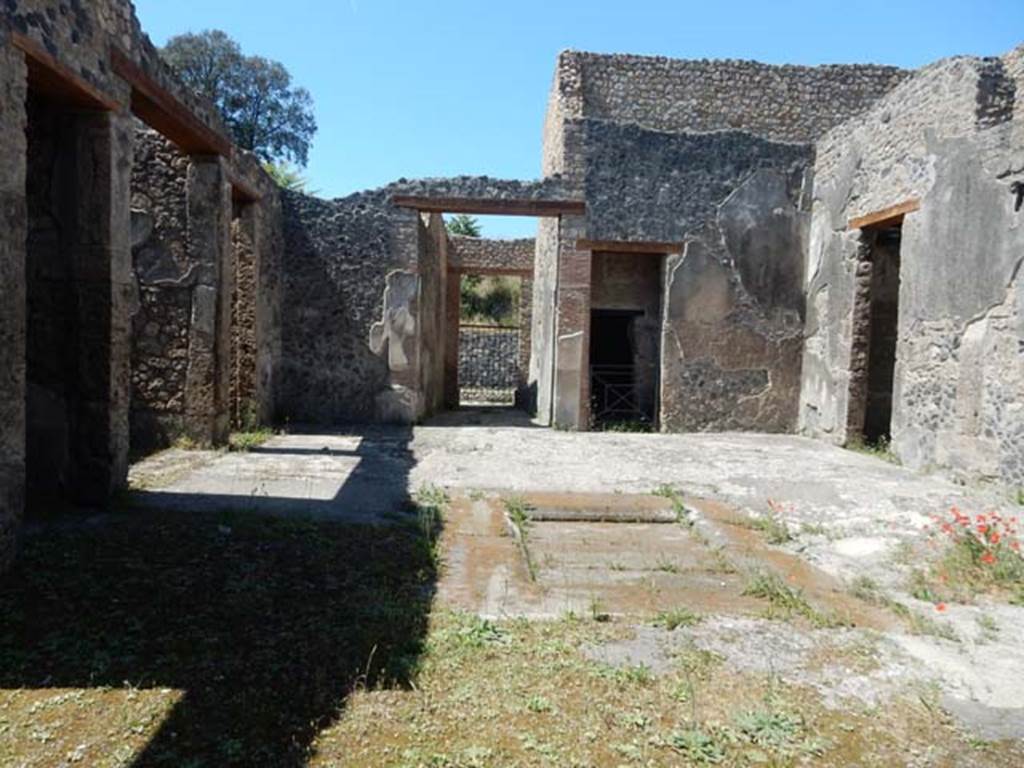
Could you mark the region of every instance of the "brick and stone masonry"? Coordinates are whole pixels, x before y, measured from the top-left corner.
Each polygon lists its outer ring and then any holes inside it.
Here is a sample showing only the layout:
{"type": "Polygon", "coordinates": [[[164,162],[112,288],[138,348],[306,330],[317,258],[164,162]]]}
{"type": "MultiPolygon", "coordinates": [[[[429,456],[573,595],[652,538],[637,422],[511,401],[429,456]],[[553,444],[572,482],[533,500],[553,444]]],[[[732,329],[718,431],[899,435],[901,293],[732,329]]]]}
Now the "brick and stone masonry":
{"type": "Polygon", "coordinates": [[[849,225],[851,220],[911,201],[916,209],[902,217],[899,253],[899,282],[896,363],[892,395],[892,449],[904,463],[919,469],[940,468],[964,479],[983,478],[1017,486],[1024,485],[1024,292],[1020,274],[1024,253],[1024,207],[1015,186],[1024,180],[1024,45],[1000,58],[956,57],[933,64],[912,75],[865,113],[828,131],[818,142],[806,288],[808,312],[800,407],[800,430],[839,444],[855,438],[864,421],[865,367],[875,341],[864,326],[865,293],[871,290],[873,230],[849,225]]]}
{"type": "Polygon", "coordinates": [[[540,181],[473,177],[406,181],[332,201],[278,191],[252,156],[233,148],[215,109],[187,92],[160,60],[126,0],[96,0],[68,11],[55,0],[18,0],[0,12],[0,567],[10,564],[24,512],[55,494],[65,501],[97,503],[125,483],[129,446],[142,453],[184,435],[202,444],[223,442],[230,425],[260,422],[417,421],[450,404],[458,388],[458,275],[469,269],[522,276],[526,301],[518,354],[521,397],[543,423],[585,429],[590,421],[591,312],[608,306],[633,313],[637,365],[650,372],[651,408],[661,429],[796,431],[843,443],[867,422],[874,401],[891,400],[893,449],[906,464],[1024,485],[1024,289],[1021,284],[1024,125],[1024,46],[1001,57],[948,59],[915,72],[870,65],[807,67],[565,52],[558,59],[544,130],[540,181]],[[441,211],[539,215],[536,241],[464,241],[444,234],[441,211]],[[891,382],[870,369],[883,344],[896,346],[891,382]],[[880,249],[898,244],[899,296],[880,249]],[[899,317],[895,333],[880,338],[871,323],[879,314],[899,317]]]}
{"type": "MultiPolygon", "coordinates": [[[[128,0],[102,0],[69,8],[52,0],[18,0],[0,12],[0,217],[0,473],[0,571],[11,561],[22,514],[58,504],[100,504],[126,482],[132,403],[163,414],[182,409],[208,443],[225,437],[230,320],[233,273],[230,232],[232,198],[259,206],[267,247],[277,249],[259,268],[256,324],[260,329],[257,397],[266,398],[273,383],[274,319],[273,273],[279,253],[277,189],[251,157],[233,148],[213,107],[198,100],[175,80],[141,29],[128,0]],[[140,133],[131,110],[177,145],[179,156],[140,133]],[[197,267],[187,282],[192,292],[163,291],[191,261],[197,267]],[[189,345],[183,368],[180,359],[186,337],[189,345]]],[[[136,437],[145,437],[146,427],[136,427],[136,437]]]]}

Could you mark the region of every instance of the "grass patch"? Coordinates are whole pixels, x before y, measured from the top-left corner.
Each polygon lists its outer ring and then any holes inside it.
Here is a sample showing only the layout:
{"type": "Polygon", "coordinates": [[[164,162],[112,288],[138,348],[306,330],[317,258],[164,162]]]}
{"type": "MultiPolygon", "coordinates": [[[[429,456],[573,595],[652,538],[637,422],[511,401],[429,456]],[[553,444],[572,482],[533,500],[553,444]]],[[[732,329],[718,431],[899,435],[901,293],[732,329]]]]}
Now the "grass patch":
{"type": "Polygon", "coordinates": [[[247,431],[233,432],[229,437],[228,447],[230,451],[237,452],[247,452],[262,445],[276,434],[271,428],[263,427],[247,431]]]}
{"type": "Polygon", "coordinates": [[[651,433],[654,431],[653,426],[650,421],[640,420],[628,420],[624,421],[600,421],[593,424],[597,431],[620,433],[651,433]]]}
{"type": "Polygon", "coordinates": [[[405,526],[362,526],[320,521],[202,513],[168,514],[135,510],[110,514],[102,524],[64,521],[25,537],[19,562],[0,584],[0,764],[5,765],[261,765],[305,765],[317,733],[332,722],[355,690],[404,690],[414,685],[424,653],[436,571],[418,528],[405,526]]]}
{"type": "Polygon", "coordinates": [[[700,623],[703,617],[686,608],[677,608],[658,613],[652,623],[656,626],[672,631],[681,627],[689,627],[700,623]]]}
{"type": "Polygon", "coordinates": [[[787,620],[797,616],[804,618],[815,628],[833,628],[847,625],[844,621],[830,613],[824,613],[814,608],[807,600],[801,590],[789,586],[780,577],[773,573],[760,572],[753,575],[750,579],[742,594],[764,600],[768,603],[769,608],[766,614],[767,618],[779,618],[787,620]]]}
{"type": "Polygon", "coordinates": [[[652,495],[667,499],[671,502],[673,510],[675,514],[677,522],[691,524],[683,498],[682,493],[670,484],[661,484],[651,491],[652,495]]]}
{"type": "Polygon", "coordinates": [[[844,447],[848,450],[882,460],[897,465],[901,463],[897,456],[893,453],[890,440],[884,438],[872,443],[865,442],[862,438],[855,438],[848,441],[844,447]]]}
{"type": "Polygon", "coordinates": [[[960,639],[951,625],[945,622],[941,622],[912,609],[904,604],[890,597],[883,592],[877,583],[868,577],[858,577],[850,586],[850,594],[866,603],[889,610],[905,622],[911,633],[936,637],[958,643],[960,639]]]}
{"type": "Polygon", "coordinates": [[[723,762],[726,757],[726,739],[712,731],[708,731],[699,727],[692,727],[673,732],[669,739],[670,745],[683,757],[692,764],[701,765],[716,765],[723,762]]]}
{"type": "Polygon", "coordinates": [[[530,580],[536,582],[538,571],[529,547],[529,533],[532,522],[529,516],[530,507],[521,497],[510,497],[503,500],[507,516],[514,530],[519,543],[530,580]]]}
{"type": "Polygon", "coordinates": [[[793,536],[786,523],[775,514],[770,512],[761,517],[747,519],[742,521],[743,526],[762,533],[769,544],[780,545],[793,541],[793,536]]]}

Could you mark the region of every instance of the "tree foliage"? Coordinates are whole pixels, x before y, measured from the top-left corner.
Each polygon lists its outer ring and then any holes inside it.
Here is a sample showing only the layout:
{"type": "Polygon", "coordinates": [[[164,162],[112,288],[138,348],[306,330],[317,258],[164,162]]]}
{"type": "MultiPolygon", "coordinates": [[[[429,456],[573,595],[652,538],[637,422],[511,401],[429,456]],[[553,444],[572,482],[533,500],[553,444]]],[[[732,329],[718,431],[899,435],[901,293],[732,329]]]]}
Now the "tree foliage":
{"type": "Polygon", "coordinates": [[[460,284],[460,317],[463,322],[493,324],[508,326],[516,326],[519,321],[519,309],[521,286],[519,278],[499,276],[485,277],[477,275],[463,275],[460,284]]]}
{"type": "Polygon", "coordinates": [[[281,187],[290,191],[311,195],[318,195],[317,190],[311,190],[309,186],[309,180],[290,164],[284,161],[276,163],[264,161],[263,167],[267,174],[281,187]]]}
{"type": "Polygon", "coordinates": [[[244,56],[238,43],[221,30],[208,30],[197,34],[188,33],[172,37],[160,53],[187,86],[215,105],[230,128],[236,143],[268,162],[290,161],[303,168],[307,164],[310,145],[317,128],[313,112],[312,98],[306,89],[293,86],[291,75],[281,63],[257,56],[244,56]]]}
{"type": "Polygon", "coordinates": [[[452,217],[446,221],[446,228],[449,234],[480,238],[482,230],[478,219],[468,214],[459,214],[452,217]]]}

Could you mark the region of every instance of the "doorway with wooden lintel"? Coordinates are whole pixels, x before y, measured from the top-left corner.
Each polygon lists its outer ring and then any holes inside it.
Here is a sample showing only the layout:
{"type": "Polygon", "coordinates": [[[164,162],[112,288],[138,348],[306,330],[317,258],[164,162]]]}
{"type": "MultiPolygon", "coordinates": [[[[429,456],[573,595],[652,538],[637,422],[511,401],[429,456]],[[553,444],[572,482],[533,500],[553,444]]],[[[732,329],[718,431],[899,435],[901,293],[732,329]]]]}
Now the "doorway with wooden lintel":
{"type": "Polygon", "coordinates": [[[920,208],[917,200],[910,201],[851,221],[849,228],[859,230],[852,322],[849,404],[847,414],[847,442],[887,450],[891,442],[898,349],[901,251],[904,216],[920,208]]]}

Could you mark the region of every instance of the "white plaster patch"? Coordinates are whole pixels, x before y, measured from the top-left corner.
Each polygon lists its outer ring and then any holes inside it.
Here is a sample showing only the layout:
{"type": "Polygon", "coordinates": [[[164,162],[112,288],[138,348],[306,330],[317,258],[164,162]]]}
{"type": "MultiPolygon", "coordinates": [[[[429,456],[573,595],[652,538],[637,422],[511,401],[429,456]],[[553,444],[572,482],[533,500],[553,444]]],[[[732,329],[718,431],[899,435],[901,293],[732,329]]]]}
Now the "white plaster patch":
{"type": "Polygon", "coordinates": [[[888,549],[888,545],[884,539],[869,537],[852,537],[837,541],[834,545],[835,552],[841,556],[853,558],[870,557],[883,553],[888,549]]]}

